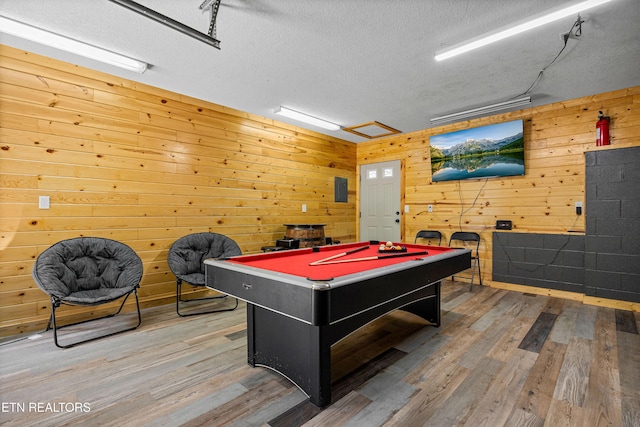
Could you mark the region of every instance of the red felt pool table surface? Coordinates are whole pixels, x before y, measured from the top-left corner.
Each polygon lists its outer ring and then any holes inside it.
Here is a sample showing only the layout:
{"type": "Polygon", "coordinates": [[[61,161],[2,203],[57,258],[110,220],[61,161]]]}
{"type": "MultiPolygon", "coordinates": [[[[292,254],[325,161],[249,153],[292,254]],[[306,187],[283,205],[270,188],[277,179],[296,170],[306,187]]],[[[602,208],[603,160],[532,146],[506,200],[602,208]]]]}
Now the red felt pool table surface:
{"type": "Polygon", "coordinates": [[[345,244],[324,246],[316,248],[307,248],[264,253],[253,255],[247,255],[226,261],[238,264],[307,278],[311,280],[324,280],[347,275],[409,261],[418,258],[425,258],[454,250],[446,247],[429,246],[403,243],[394,244],[406,247],[406,252],[389,252],[379,253],[379,244],[367,242],[357,242],[345,244]],[[336,261],[350,260],[369,257],[383,257],[378,259],[315,265],[310,265],[310,263],[365,246],[368,248],[331,260],[336,261]],[[387,256],[400,254],[404,256],[399,257],[383,258],[387,256]]]}

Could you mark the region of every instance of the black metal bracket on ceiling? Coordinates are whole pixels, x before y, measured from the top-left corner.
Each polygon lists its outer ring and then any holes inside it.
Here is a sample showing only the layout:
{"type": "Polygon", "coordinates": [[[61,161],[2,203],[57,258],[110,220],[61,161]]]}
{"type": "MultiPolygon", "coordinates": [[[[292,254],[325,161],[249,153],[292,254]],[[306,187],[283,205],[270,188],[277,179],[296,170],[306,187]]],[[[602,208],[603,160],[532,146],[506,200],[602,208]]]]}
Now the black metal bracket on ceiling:
{"type": "Polygon", "coordinates": [[[205,0],[198,8],[203,11],[210,10],[211,14],[210,27],[209,25],[208,35],[216,40],[216,23],[217,15],[221,1],[222,0],[205,0]]]}
{"type": "MultiPolygon", "coordinates": [[[[111,2],[119,5],[142,15],[157,22],[195,39],[210,45],[220,50],[220,41],[209,35],[203,33],[195,29],[137,3],[131,0],[108,0],[111,2]]],[[[210,34],[215,34],[215,21],[220,0],[213,0],[217,3],[215,6],[215,13],[212,9],[212,19],[209,31],[210,34]]],[[[202,4],[210,3],[208,0],[202,4]]],[[[205,6],[202,10],[206,10],[205,6]]]]}

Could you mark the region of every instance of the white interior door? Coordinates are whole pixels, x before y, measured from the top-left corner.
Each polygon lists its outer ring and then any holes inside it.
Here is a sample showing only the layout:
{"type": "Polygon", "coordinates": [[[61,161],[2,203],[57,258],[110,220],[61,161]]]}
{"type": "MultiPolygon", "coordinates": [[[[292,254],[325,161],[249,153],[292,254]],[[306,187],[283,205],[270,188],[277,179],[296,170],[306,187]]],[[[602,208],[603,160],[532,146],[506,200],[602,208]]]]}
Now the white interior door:
{"type": "Polygon", "coordinates": [[[361,166],[360,177],[361,181],[360,190],[361,194],[360,203],[360,240],[368,240],[391,241],[396,242],[400,241],[401,220],[400,209],[401,198],[400,191],[400,160],[365,165],[361,166]]]}

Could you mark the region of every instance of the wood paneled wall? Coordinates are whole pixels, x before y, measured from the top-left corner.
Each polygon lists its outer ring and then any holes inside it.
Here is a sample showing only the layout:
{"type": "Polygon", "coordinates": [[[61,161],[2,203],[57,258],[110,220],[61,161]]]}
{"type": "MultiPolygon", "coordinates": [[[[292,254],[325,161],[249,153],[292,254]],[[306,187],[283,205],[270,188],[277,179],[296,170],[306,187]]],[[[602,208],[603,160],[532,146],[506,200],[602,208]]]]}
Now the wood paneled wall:
{"type": "MultiPolygon", "coordinates": [[[[0,45],[0,337],[44,328],[50,312],[48,297],[33,283],[31,272],[36,256],[53,243],[66,238],[91,235],[113,238],[129,245],[143,258],[145,272],[140,293],[143,307],[173,302],[176,283],[165,262],[169,245],[187,233],[209,230],[228,235],[238,242],[245,253],[256,252],[284,234],[284,223],[327,223],[327,235],[346,242],[357,239],[357,186],[359,165],[400,159],[403,167],[403,205],[410,206],[402,221],[403,240],[410,241],[419,229],[440,229],[447,238],[455,230],[478,231],[482,237],[481,253],[484,284],[491,284],[491,235],[496,219],[511,219],[517,231],[555,233],[584,230],[584,216],[575,216],[575,201],[584,201],[584,152],[595,148],[595,125],[598,109],[612,117],[612,148],[640,145],[640,87],[631,88],[356,144],[177,94],[0,45]],[[526,175],[521,177],[441,183],[431,183],[428,136],[520,118],[525,120],[526,175]],[[335,176],[349,178],[349,203],[333,203],[335,176]],[[51,197],[50,210],[38,210],[38,195],[51,197]],[[308,213],[301,213],[302,204],[307,204],[308,213]]],[[[71,309],[63,312],[70,319],[87,310],[71,309]]]]}
{"type": "Polygon", "coordinates": [[[616,91],[433,128],[357,144],[358,165],[401,159],[404,172],[403,205],[409,205],[409,213],[403,213],[403,240],[412,242],[417,231],[424,229],[440,230],[447,241],[453,231],[478,231],[482,239],[480,251],[483,280],[485,285],[491,284],[492,269],[491,256],[492,233],[497,220],[512,220],[515,231],[551,233],[584,232],[585,217],[575,215],[575,202],[582,201],[585,209],[585,172],[584,151],[634,146],[640,145],[640,86],[616,91]],[[516,119],[524,119],[525,159],[526,167],[525,176],[499,179],[486,179],[432,183],[431,179],[429,137],[433,135],[508,121],[516,119]],[[595,146],[595,126],[599,109],[611,117],[611,146],[599,148],[595,146]],[[428,205],[433,205],[433,213],[428,212],[428,205]]]}
{"type": "MultiPolygon", "coordinates": [[[[257,252],[285,234],[284,223],[326,223],[326,235],[346,242],[356,239],[356,144],[249,114],[0,45],[0,254],[0,336],[45,328],[50,311],[48,297],[34,284],[31,273],[36,256],[56,241],[79,236],[100,236],[119,240],[131,246],[144,261],[144,275],[140,292],[143,307],[172,301],[175,295],[175,280],[166,262],[168,248],[177,238],[193,232],[210,231],[225,234],[237,241],[244,253],[257,252]],[[336,176],[348,178],[348,203],[334,203],[334,180],[336,176]],[[45,211],[38,208],[39,196],[50,196],[51,208],[45,211]],[[302,204],[307,204],[307,212],[302,214],[302,204]]],[[[69,319],[82,310],[64,310],[69,319]]]]}

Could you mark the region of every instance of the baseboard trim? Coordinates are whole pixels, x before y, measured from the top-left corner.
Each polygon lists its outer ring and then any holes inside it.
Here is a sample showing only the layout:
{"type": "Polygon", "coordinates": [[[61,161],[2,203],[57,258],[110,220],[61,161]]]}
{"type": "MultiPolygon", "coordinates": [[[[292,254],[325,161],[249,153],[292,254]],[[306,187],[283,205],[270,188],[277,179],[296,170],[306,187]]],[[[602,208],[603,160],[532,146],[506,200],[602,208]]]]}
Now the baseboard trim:
{"type": "Polygon", "coordinates": [[[558,290],[522,285],[493,281],[484,283],[490,287],[532,294],[549,296],[559,298],[572,300],[581,302],[585,304],[604,307],[631,311],[640,312],[640,303],[608,299],[599,297],[586,296],[586,294],[558,290]]]}

